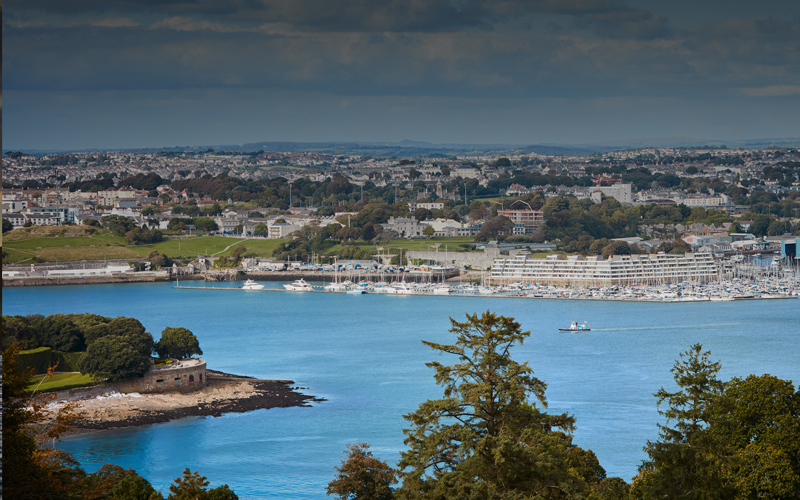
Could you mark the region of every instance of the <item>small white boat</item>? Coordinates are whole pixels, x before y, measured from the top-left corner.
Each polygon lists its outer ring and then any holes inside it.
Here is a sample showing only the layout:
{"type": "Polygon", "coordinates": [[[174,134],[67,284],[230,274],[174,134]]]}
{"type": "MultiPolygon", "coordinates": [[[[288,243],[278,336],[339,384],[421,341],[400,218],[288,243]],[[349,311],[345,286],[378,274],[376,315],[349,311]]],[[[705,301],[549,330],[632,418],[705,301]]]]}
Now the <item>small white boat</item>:
{"type": "Polygon", "coordinates": [[[255,281],[248,279],[246,281],[242,287],[243,290],[260,290],[264,288],[263,284],[256,283],[255,281]]]}
{"type": "Polygon", "coordinates": [[[348,286],[343,283],[332,283],[330,284],[325,286],[324,289],[325,291],[334,292],[346,292],[349,288],[348,286]]]}
{"type": "Polygon", "coordinates": [[[362,288],[358,288],[356,289],[352,289],[347,291],[346,293],[350,295],[360,295],[365,294],[368,292],[364,289],[362,288]]]}
{"type": "Polygon", "coordinates": [[[313,287],[309,284],[302,278],[290,283],[282,285],[288,291],[293,291],[304,292],[313,291],[313,287]]]}
{"type": "Polygon", "coordinates": [[[404,281],[402,282],[397,282],[391,285],[386,291],[388,293],[408,295],[409,294],[414,294],[418,292],[404,281]]]}
{"type": "Polygon", "coordinates": [[[450,294],[451,290],[451,287],[447,285],[440,285],[438,286],[437,286],[433,289],[433,293],[437,295],[443,295],[450,294]]]}
{"type": "Polygon", "coordinates": [[[583,324],[579,324],[576,322],[572,322],[568,328],[559,328],[559,332],[569,332],[586,331],[590,331],[591,327],[584,322],[583,324]]]}

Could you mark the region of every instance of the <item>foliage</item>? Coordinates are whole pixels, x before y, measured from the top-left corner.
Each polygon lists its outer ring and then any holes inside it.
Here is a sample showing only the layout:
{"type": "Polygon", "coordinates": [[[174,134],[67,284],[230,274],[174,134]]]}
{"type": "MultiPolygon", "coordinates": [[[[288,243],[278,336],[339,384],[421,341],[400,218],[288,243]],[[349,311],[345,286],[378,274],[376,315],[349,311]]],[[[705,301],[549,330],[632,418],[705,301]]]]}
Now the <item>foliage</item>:
{"type": "Polygon", "coordinates": [[[147,254],[147,259],[151,265],[151,269],[156,269],[164,267],[171,265],[171,260],[165,255],[160,254],[157,250],[153,250],[147,254]]]}
{"type": "Polygon", "coordinates": [[[444,398],[423,402],[416,411],[404,416],[413,428],[405,430],[408,451],[400,453],[403,484],[396,492],[400,498],[517,498],[528,497],[557,498],[588,494],[593,486],[604,480],[605,474],[593,454],[574,447],[568,434],[574,428],[574,419],[566,414],[550,415],[544,412],[546,384],[534,376],[527,363],[518,363],[510,357],[511,348],[523,342],[530,332],[523,332],[513,319],[487,312],[480,317],[475,313],[462,323],[451,319],[452,331],[457,337],[455,345],[442,345],[430,342],[422,342],[437,351],[458,356],[459,363],[447,366],[435,361],[426,365],[436,370],[435,379],[444,389],[444,398]],[[582,469],[580,463],[589,464],[582,469]]]}
{"type": "Polygon", "coordinates": [[[59,351],[70,352],[83,351],[86,347],[85,341],[81,331],[73,322],[69,316],[64,314],[56,314],[48,316],[34,315],[28,315],[27,319],[32,328],[36,329],[42,346],[49,346],[59,351]]]}
{"type": "Polygon", "coordinates": [[[155,345],[155,351],[162,359],[167,357],[181,359],[190,357],[195,354],[199,355],[203,354],[196,336],[186,328],[180,327],[175,328],[171,327],[166,327],[162,332],[161,338],[155,345]]]}
{"type": "Polygon", "coordinates": [[[486,221],[478,232],[475,237],[475,241],[487,241],[499,238],[500,237],[510,235],[513,228],[513,222],[508,218],[504,216],[497,216],[486,221]]]}
{"type": "Polygon", "coordinates": [[[238,497],[226,484],[210,490],[205,489],[209,483],[205,476],[200,476],[196,470],[193,474],[188,468],[183,471],[182,477],[176,479],[170,487],[170,493],[166,500],[238,500],[238,497]]]}
{"type": "Polygon", "coordinates": [[[8,220],[4,218],[2,218],[2,233],[5,233],[9,231],[13,230],[13,224],[8,220]]]}
{"type": "Polygon", "coordinates": [[[708,429],[713,402],[722,392],[723,384],[716,376],[720,369],[720,363],[709,361],[709,352],[703,352],[701,344],[696,344],[682,354],[671,370],[679,390],[675,392],[669,392],[662,387],[655,395],[659,406],[666,402],[667,408],[658,412],[667,419],[667,425],[659,424],[660,440],[656,442],[648,442],[645,449],[650,457],[640,467],[640,472],[635,481],[633,488],[637,496],[644,498],[686,498],[691,499],[728,498],[731,493],[722,476],[720,464],[724,457],[724,450],[720,443],[714,440],[708,429]]]}
{"type": "Polygon", "coordinates": [[[34,348],[42,345],[41,339],[37,330],[30,325],[28,318],[21,316],[13,316],[3,315],[2,320],[3,348],[7,347],[10,343],[15,341],[25,348],[34,348]]]}
{"type": "Polygon", "coordinates": [[[612,241],[602,249],[602,255],[605,257],[616,255],[629,255],[632,253],[630,247],[627,242],[623,241],[612,241]]]}
{"type": "Polygon", "coordinates": [[[734,485],[738,493],[738,498],[793,498],[800,489],[800,442],[797,438],[800,434],[800,392],[796,392],[791,381],[782,380],[770,375],[751,375],[745,378],[735,378],[725,384],[724,392],[711,409],[710,427],[713,438],[726,446],[732,454],[731,460],[723,470],[727,482],[734,485]]]}
{"type": "Polygon", "coordinates": [[[219,230],[217,223],[212,219],[205,217],[200,217],[195,219],[194,219],[193,223],[197,229],[209,232],[219,230]]]}
{"type": "Polygon", "coordinates": [[[347,446],[347,457],[341,461],[341,465],[334,468],[337,472],[335,479],[327,484],[327,495],[336,495],[341,500],[389,500],[393,498],[393,490],[391,486],[397,482],[397,471],[389,466],[384,462],[375,457],[368,451],[369,445],[362,443],[347,446]]]}
{"type": "Polygon", "coordinates": [[[114,235],[123,237],[130,231],[137,227],[136,221],[128,217],[117,215],[110,215],[101,217],[101,223],[103,227],[110,230],[114,235]]]}
{"type": "Polygon", "coordinates": [[[96,378],[106,378],[111,381],[115,381],[133,377],[141,376],[150,369],[149,356],[143,355],[137,347],[130,342],[125,337],[117,335],[108,335],[96,340],[89,345],[86,353],[79,363],[81,373],[91,375],[96,378]]]}
{"type": "Polygon", "coordinates": [[[159,242],[163,240],[163,233],[157,229],[141,230],[143,229],[136,227],[125,233],[126,242],[130,245],[150,244],[159,242]]]}
{"type": "Polygon", "coordinates": [[[17,359],[20,349],[19,344],[13,343],[2,351],[2,412],[3,416],[2,435],[3,451],[2,455],[3,493],[7,498],[36,500],[44,498],[70,498],[66,491],[80,481],[84,473],[69,455],[54,448],[40,446],[45,442],[57,438],[75,417],[73,405],[67,405],[56,412],[45,410],[50,399],[40,396],[26,397],[26,390],[31,371],[18,370],[17,359]],[[40,423],[49,418],[51,423],[43,427],[36,433],[32,432],[32,425],[40,423]]]}
{"type": "Polygon", "coordinates": [[[242,256],[246,253],[247,249],[242,243],[236,245],[231,249],[230,254],[231,258],[237,261],[241,260],[242,256]]]}

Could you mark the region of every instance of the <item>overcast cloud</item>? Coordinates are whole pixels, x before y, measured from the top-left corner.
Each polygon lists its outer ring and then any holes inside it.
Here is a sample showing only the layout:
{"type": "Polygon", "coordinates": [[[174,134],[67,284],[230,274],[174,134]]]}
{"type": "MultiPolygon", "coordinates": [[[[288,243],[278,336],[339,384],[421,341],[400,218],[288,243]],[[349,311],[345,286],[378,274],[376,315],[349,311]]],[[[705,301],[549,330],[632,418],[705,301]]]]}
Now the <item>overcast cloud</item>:
{"type": "Polygon", "coordinates": [[[396,141],[407,139],[435,142],[580,143],[648,137],[690,136],[707,139],[747,139],[800,136],[800,3],[793,1],[737,1],[675,2],[596,0],[373,0],[103,1],[9,0],[4,5],[3,26],[4,148],[112,148],[239,143],[258,141],[396,141]]]}

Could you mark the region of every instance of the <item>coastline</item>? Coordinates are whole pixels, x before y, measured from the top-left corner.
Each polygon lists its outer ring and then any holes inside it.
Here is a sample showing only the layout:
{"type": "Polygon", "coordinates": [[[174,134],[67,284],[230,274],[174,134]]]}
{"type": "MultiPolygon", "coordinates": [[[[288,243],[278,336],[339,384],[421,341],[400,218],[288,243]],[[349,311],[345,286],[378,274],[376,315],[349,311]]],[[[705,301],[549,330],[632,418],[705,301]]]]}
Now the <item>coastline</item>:
{"type": "Polygon", "coordinates": [[[52,404],[58,406],[68,402],[76,403],[75,411],[79,416],[63,436],[68,436],[90,432],[161,423],[192,416],[207,416],[218,417],[225,413],[241,413],[256,410],[300,406],[310,406],[310,403],[325,400],[298,392],[301,388],[289,386],[295,382],[288,380],[268,380],[234,375],[208,370],[207,375],[208,383],[203,389],[191,392],[177,392],[146,394],[111,394],[107,396],[71,400],[62,393],[52,404]]]}

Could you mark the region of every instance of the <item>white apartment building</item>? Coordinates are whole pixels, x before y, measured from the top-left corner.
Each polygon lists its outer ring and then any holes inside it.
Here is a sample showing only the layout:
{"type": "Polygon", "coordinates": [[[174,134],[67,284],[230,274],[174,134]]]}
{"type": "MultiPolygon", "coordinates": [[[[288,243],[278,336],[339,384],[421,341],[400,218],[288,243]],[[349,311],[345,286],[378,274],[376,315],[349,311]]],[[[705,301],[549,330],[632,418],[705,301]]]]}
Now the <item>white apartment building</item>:
{"type": "Polygon", "coordinates": [[[618,183],[611,186],[597,186],[589,188],[592,200],[598,203],[601,201],[600,193],[608,197],[614,198],[621,203],[633,203],[632,188],[632,184],[628,183],[618,183]]]}
{"type": "Polygon", "coordinates": [[[646,284],[660,284],[673,282],[692,281],[704,282],[716,279],[718,275],[717,266],[711,253],[689,253],[682,255],[659,253],[638,255],[617,255],[605,259],[599,256],[574,256],[550,255],[543,259],[535,259],[526,254],[518,255],[512,257],[495,259],[492,266],[491,280],[493,284],[503,284],[517,282],[558,285],[563,286],[604,286],[646,284]]]}

